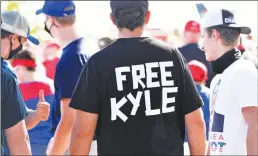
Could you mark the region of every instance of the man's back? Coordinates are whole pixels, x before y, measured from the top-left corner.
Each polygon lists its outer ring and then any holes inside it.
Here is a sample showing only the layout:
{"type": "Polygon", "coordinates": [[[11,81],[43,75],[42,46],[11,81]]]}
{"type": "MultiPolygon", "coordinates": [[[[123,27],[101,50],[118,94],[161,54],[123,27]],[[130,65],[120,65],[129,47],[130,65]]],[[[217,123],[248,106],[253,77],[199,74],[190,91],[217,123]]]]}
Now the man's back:
{"type": "MultiPolygon", "coordinates": [[[[98,144],[98,154],[157,154],[171,154],[182,155],[184,150],[183,148],[184,136],[184,115],[200,107],[202,103],[198,98],[193,99],[189,97],[192,101],[192,105],[187,106],[183,96],[188,96],[184,86],[186,85],[185,66],[179,53],[168,46],[155,40],[148,38],[126,38],[118,40],[103,50],[92,56],[86,67],[90,70],[82,73],[81,82],[89,83],[87,88],[84,88],[87,94],[81,95],[75,93],[74,100],[72,106],[88,112],[99,112],[99,118],[96,133],[98,144]],[[76,106],[77,100],[84,101],[88,101],[86,105],[80,106],[76,106]],[[90,86],[95,84],[97,88],[97,96],[90,86]]],[[[196,95],[193,91],[192,94],[196,95]]],[[[191,80],[194,87],[193,81],[191,80]]]]}
{"type": "Polygon", "coordinates": [[[1,71],[1,89],[2,87],[1,94],[1,154],[5,154],[9,149],[6,141],[6,137],[5,130],[10,128],[14,126],[19,122],[25,119],[25,117],[29,114],[26,109],[22,98],[16,81],[12,74],[4,68],[2,66],[1,71]]]}

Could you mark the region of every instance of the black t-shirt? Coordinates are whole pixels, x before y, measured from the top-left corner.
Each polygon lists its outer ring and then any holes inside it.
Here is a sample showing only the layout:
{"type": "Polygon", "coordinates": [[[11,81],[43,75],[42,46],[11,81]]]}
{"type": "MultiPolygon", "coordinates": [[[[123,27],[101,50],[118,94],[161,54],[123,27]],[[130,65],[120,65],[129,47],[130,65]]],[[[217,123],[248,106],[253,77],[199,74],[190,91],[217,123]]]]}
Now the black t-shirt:
{"type": "Polygon", "coordinates": [[[183,142],[184,144],[185,123],[184,116],[189,113],[201,107],[203,103],[192,78],[185,61],[178,51],[156,40],[149,38],[125,38],[119,39],[111,45],[92,56],[86,65],[83,69],[79,80],[70,104],[70,107],[87,112],[99,114],[96,132],[98,147],[98,155],[114,154],[116,155],[135,154],[145,155],[156,154],[182,155],[184,153],[183,142]]]}
{"type": "Polygon", "coordinates": [[[1,68],[1,152],[3,155],[3,149],[6,148],[8,149],[5,144],[5,137],[4,130],[12,127],[22,120],[29,114],[26,108],[19,89],[18,86],[17,82],[15,79],[8,71],[1,68]]]}

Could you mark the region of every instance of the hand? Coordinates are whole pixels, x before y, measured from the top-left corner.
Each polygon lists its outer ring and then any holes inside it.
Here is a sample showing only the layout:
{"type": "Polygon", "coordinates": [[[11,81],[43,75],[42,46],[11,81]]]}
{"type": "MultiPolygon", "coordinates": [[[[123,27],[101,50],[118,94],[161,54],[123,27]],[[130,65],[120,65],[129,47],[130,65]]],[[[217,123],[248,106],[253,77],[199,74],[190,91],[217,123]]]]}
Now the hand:
{"type": "Polygon", "coordinates": [[[37,105],[36,113],[38,118],[39,118],[40,121],[44,121],[48,120],[50,112],[50,107],[49,103],[46,102],[44,98],[44,92],[45,91],[41,90],[39,92],[39,101],[37,105]]]}

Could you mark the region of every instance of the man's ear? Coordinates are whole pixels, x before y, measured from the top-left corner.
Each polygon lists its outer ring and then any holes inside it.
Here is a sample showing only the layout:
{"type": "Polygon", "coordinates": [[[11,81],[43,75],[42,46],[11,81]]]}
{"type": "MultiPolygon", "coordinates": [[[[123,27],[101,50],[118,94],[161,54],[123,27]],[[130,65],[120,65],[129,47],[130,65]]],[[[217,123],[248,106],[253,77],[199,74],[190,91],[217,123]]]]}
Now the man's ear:
{"type": "Polygon", "coordinates": [[[150,16],[151,14],[149,10],[146,14],[145,20],[145,24],[148,24],[149,22],[150,16]]]}
{"type": "Polygon", "coordinates": [[[220,34],[217,30],[213,29],[212,32],[212,36],[211,37],[216,40],[220,38],[220,34]]]}
{"type": "Polygon", "coordinates": [[[113,24],[116,25],[116,23],[113,15],[112,14],[111,12],[110,14],[110,18],[113,24]]]}

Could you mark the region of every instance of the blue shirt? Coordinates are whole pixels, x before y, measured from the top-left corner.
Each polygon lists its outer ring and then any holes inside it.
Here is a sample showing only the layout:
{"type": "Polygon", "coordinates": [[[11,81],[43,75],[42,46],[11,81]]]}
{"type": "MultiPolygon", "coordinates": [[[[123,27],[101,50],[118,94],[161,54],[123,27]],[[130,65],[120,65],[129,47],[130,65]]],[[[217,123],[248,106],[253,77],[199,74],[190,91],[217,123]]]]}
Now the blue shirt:
{"type": "Polygon", "coordinates": [[[8,151],[8,147],[6,143],[5,135],[4,134],[4,130],[14,126],[15,125],[19,122],[25,119],[29,114],[24,103],[21,93],[19,89],[17,81],[15,77],[14,78],[15,74],[8,67],[8,63],[6,62],[1,58],[1,88],[2,86],[1,93],[1,108],[2,106],[1,113],[1,155],[5,152],[4,150],[8,151]]]}
{"type": "MultiPolygon", "coordinates": [[[[208,141],[209,137],[208,139],[209,135],[209,128],[210,112],[209,106],[210,94],[210,89],[203,85],[196,85],[196,87],[198,91],[202,98],[204,105],[203,104],[202,109],[204,117],[204,118],[206,129],[206,138],[208,141]]],[[[185,142],[187,142],[187,136],[185,136],[185,142]]]]}
{"type": "Polygon", "coordinates": [[[203,85],[196,85],[197,89],[201,96],[203,100],[204,104],[202,107],[203,112],[204,116],[205,123],[206,127],[206,137],[208,141],[209,124],[210,116],[209,102],[210,98],[210,89],[203,85]]]}
{"type": "Polygon", "coordinates": [[[78,79],[80,75],[82,69],[84,65],[87,61],[89,57],[89,55],[87,55],[84,47],[82,47],[84,41],[83,37],[72,42],[65,47],[58,63],[57,63],[55,76],[54,78],[55,94],[54,98],[53,103],[51,106],[52,121],[51,128],[52,132],[56,132],[55,131],[60,120],[61,115],[60,108],[60,102],[62,98],[71,98],[78,79]]]}

